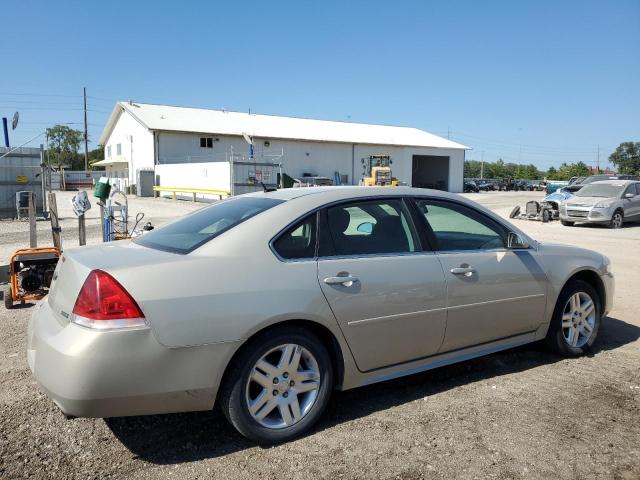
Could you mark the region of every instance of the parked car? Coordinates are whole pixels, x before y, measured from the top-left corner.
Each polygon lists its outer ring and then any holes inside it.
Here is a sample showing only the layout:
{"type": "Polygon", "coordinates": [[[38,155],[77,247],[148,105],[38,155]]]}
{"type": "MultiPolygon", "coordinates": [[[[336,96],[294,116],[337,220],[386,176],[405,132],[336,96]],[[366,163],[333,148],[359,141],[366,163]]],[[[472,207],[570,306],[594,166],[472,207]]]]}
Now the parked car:
{"type": "Polygon", "coordinates": [[[532,180],[531,182],[530,180],[531,190],[534,191],[545,191],[546,187],[546,182],[541,180],[532,180]]]}
{"type": "Polygon", "coordinates": [[[215,402],[242,435],[264,444],[286,441],[307,432],[322,415],[333,389],[349,389],[426,370],[542,340],[554,351],[569,357],[585,354],[598,336],[602,317],[611,309],[614,285],[608,258],[598,253],[571,246],[540,244],[496,214],[457,194],[414,188],[314,187],[247,194],[218,202],[135,239],[65,250],[52,279],[51,294],[34,308],[28,331],[27,360],[38,384],[67,416],[106,417],[212,409],[215,402]]]}
{"type": "Polygon", "coordinates": [[[563,190],[569,183],[570,182],[564,181],[549,181],[546,185],[545,190],[548,195],[553,193],[557,191],[563,190]]]}
{"type": "Polygon", "coordinates": [[[463,184],[463,192],[468,193],[478,193],[480,190],[475,181],[471,180],[465,180],[463,184]]]}
{"type": "Polygon", "coordinates": [[[561,223],[566,226],[571,226],[578,222],[606,224],[611,228],[621,228],[626,221],[640,221],[640,182],[629,180],[609,180],[590,183],[577,191],[572,199],[562,204],[560,210],[561,223]]]}
{"type": "Polygon", "coordinates": [[[494,187],[492,183],[486,180],[480,180],[476,182],[475,182],[480,192],[481,191],[490,191],[494,190],[494,187]]]}
{"type": "Polygon", "coordinates": [[[575,193],[585,186],[594,182],[608,180],[640,180],[640,177],[635,175],[594,175],[587,177],[579,177],[571,184],[571,180],[568,186],[564,187],[565,190],[575,193]]]}
{"type": "Polygon", "coordinates": [[[503,179],[499,181],[498,186],[498,190],[503,191],[510,191],[514,190],[516,186],[516,182],[512,179],[503,179]]]}

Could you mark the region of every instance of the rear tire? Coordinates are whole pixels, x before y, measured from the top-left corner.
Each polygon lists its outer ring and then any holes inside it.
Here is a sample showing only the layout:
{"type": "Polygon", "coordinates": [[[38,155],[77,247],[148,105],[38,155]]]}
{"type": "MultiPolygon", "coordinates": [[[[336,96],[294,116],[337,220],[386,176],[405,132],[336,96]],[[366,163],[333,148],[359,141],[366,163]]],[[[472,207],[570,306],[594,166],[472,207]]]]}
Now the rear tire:
{"type": "Polygon", "coordinates": [[[13,307],[13,302],[11,290],[11,286],[10,284],[5,287],[4,292],[4,304],[6,309],[12,309],[13,307]]]}
{"type": "Polygon", "coordinates": [[[519,206],[517,206],[513,208],[508,217],[512,219],[519,215],[520,211],[521,210],[519,206]]]}
{"type": "Polygon", "coordinates": [[[601,323],[601,300],[595,288],[590,284],[582,280],[571,280],[563,289],[559,295],[553,315],[545,341],[548,348],[556,353],[568,357],[575,357],[585,354],[591,347],[596,340],[601,323]]]}
{"type": "Polygon", "coordinates": [[[220,404],[223,412],[229,421],[242,435],[259,444],[267,445],[289,441],[308,432],[318,420],[327,406],[333,386],[333,367],[328,351],[320,340],[308,330],[298,327],[275,327],[249,341],[237,357],[228,367],[230,374],[221,387],[220,404]],[[305,390],[302,386],[311,384],[299,381],[299,372],[317,371],[317,389],[298,394],[296,389],[305,390]],[[280,367],[285,358],[287,346],[295,346],[294,358],[297,354],[300,367],[280,367]],[[262,366],[265,361],[271,372],[267,373],[262,366]],[[279,357],[279,361],[270,360],[275,356],[279,357]],[[291,408],[280,405],[291,403],[291,408]],[[260,382],[255,381],[256,371],[260,382]],[[250,404],[254,405],[252,414],[250,404]]]}
{"type": "Polygon", "coordinates": [[[561,224],[564,226],[568,226],[569,227],[574,226],[574,222],[567,221],[563,220],[561,220],[561,224]]]}

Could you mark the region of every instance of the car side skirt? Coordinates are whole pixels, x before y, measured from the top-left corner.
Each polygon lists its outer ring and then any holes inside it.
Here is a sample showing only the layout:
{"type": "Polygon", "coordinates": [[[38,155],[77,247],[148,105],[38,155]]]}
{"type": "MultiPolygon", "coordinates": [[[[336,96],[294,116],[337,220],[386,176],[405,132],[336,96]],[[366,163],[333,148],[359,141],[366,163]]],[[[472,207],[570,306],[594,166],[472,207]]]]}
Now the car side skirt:
{"type": "Polygon", "coordinates": [[[506,350],[537,341],[544,337],[549,324],[543,324],[536,330],[457,350],[446,352],[421,359],[364,373],[352,371],[345,374],[345,378],[342,386],[343,390],[359,387],[389,380],[422,372],[506,350]]]}

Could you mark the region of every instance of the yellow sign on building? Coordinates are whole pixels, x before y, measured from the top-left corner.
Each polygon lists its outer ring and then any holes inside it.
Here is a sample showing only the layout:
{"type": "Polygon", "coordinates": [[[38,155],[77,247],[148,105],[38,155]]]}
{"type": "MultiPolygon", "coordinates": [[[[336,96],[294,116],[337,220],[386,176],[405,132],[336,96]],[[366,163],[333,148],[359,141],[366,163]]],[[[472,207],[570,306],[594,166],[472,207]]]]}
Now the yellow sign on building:
{"type": "Polygon", "coordinates": [[[16,182],[19,183],[25,184],[28,183],[28,177],[25,175],[17,175],[16,178],[16,182]]]}

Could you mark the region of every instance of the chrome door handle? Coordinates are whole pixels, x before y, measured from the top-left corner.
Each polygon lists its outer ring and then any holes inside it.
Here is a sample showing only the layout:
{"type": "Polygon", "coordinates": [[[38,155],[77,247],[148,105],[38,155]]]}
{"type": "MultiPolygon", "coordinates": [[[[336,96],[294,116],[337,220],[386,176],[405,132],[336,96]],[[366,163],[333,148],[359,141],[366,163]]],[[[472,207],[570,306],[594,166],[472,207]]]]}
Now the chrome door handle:
{"type": "Polygon", "coordinates": [[[346,287],[351,287],[354,283],[359,281],[358,277],[350,276],[336,276],[332,277],[328,277],[324,279],[324,282],[329,285],[342,285],[346,287]]]}
{"type": "Polygon", "coordinates": [[[469,277],[473,275],[476,271],[477,270],[473,267],[468,266],[466,267],[459,267],[451,268],[450,272],[455,275],[463,275],[467,277],[469,277]]]}

